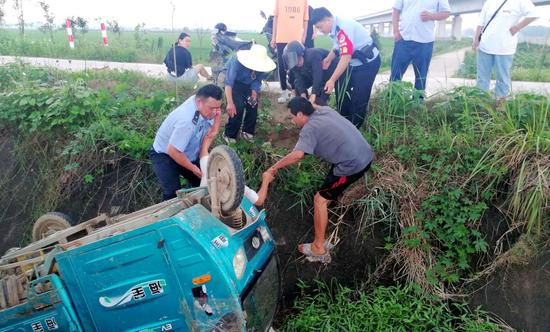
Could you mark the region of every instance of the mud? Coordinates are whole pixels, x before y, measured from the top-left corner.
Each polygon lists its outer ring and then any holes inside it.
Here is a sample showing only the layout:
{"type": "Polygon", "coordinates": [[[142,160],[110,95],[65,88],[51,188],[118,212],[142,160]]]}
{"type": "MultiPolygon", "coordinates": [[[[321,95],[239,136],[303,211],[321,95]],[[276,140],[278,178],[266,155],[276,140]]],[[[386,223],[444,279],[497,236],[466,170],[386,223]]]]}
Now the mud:
{"type": "Polygon", "coordinates": [[[496,315],[516,329],[531,332],[550,332],[550,248],[547,247],[545,251],[532,258],[528,263],[512,265],[500,271],[492,278],[478,285],[480,289],[474,293],[470,303],[473,307],[477,306],[496,315]]]}
{"type": "Polygon", "coordinates": [[[39,190],[33,181],[34,173],[33,162],[25,167],[19,162],[13,150],[15,144],[14,140],[9,132],[2,132],[0,136],[0,170],[3,170],[0,174],[0,255],[10,248],[22,246],[23,234],[29,230],[29,224],[24,221],[31,219],[31,212],[34,207],[32,200],[27,199],[39,190]]]}
{"type": "MultiPolygon", "coordinates": [[[[328,265],[308,262],[297,250],[298,244],[313,242],[313,224],[312,211],[302,211],[300,206],[289,200],[287,195],[272,193],[266,206],[268,213],[268,222],[277,243],[277,254],[279,259],[282,282],[282,298],[281,309],[283,313],[292,308],[293,300],[301,293],[298,284],[300,280],[310,284],[316,279],[328,282],[335,280],[344,285],[352,286],[366,282],[383,254],[384,238],[383,229],[376,229],[372,232],[367,234],[357,234],[355,217],[351,214],[345,216],[339,230],[340,242],[331,250],[332,262],[328,265]]],[[[335,229],[329,225],[328,233],[335,229]]]]}

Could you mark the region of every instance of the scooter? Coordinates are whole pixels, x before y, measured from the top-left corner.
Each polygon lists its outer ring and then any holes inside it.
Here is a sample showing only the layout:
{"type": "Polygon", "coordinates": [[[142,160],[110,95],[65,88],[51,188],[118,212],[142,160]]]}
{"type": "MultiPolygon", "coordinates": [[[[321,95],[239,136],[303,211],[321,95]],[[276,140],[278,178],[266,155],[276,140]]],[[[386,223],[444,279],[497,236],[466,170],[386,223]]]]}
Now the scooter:
{"type": "Polygon", "coordinates": [[[233,32],[227,30],[227,26],[223,23],[217,23],[211,37],[212,45],[212,49],[210,52],[210,62],[212,65],[212,75],[214,84],[223,84],[223,80],[225,76],[225,66],[231,54],[236,51],[250,49],[254,42],[242,40],[237,37],[237,33],[233,32]]]}

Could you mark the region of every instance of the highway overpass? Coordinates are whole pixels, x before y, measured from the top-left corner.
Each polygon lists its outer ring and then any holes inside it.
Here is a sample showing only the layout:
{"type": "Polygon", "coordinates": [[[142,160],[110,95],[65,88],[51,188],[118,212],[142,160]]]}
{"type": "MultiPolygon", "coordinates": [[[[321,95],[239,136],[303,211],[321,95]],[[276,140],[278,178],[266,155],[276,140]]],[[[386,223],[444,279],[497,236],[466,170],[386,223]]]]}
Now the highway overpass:
{"type": "MultiPolygon", "coordinates": [[[[485,0],[449,0],[451,8],[451,17],[446,21],[441,21],[437,22],[437,30],[436,34],[437,38],[450,38],[461,39],[462,21],[461,14],[466,14],[480,12],[485,0]],[[450,22],[452,25],[451,32],[448,36],[446,27],[450,22]]],[[[385,36],[392,36],[392,28],[391,21],[392,9],[382,11],[356,18],[356,20],[365,26],[370,28],[370,31],[377,30],[380,35],[385,36]]],[[[530,0],[537,6],[546,5],[550,5],[550,0],[530,0]]]]}

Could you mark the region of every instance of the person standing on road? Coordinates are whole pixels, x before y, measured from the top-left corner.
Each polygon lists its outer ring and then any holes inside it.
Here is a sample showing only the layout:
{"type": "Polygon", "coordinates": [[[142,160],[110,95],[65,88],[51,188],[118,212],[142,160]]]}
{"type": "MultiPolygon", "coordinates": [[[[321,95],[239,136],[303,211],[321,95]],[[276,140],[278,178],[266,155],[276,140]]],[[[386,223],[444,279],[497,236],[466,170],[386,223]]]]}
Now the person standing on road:
{"type": "Polygon", "coordinates": [[[256,125],[258,104],[258,99],[260,94],[262,81],[266,73],[275,69],[276,65],[267,54],[267,50],[263,45],[253,44],[250,50],[242,50],[237,52],[228,62],[226,66],[227,72],[225,79],[225,92],[227,100],[227,112],[229,116],[228,124],[226,124],[223,138],[228,143],[237,143],[235,142],[242,125],[241,137],[246,140],[251,141],[254,137],[256,125]]]}
{"type": "Polygon", "coordinates": [[[281,95],[278,99],[278,103],[287,103],[290,97],[290,92],[287,85],[287,73],[282,56],[284,48],[290,41],[297,40],[305,43],[308,30],[309,12],[307,0],[276,0],[274,12],[273,27],[273,31],[271,43],[271,47],[276,50],[277,56],[277,63],[280,85],[282,91],[281,95]]]}
{"type": "Polygon", "coordinates": [[[534,5],[530,0],[489,0],[484,4],[480,14],[476,34],[472,45],[472,49],[477,51],[477,87],[485,91],[489,91],[490,82],[492,74],[494,68],[496,72],[496,85],[494,94],[497,99],[501,99],[507,97],[510,91],[511,69],[518,42],[518,34],[521,30],[539,17],[534,5]]]}
{"type": "MultiPolygon", "coordinates": [[[[314,40],[316,36],[316,30],[314,26],[310,20],[308,20],[307,28],[306,33],[305,42],[303,43],[306,48],[314,48],[314,40]]],[[[311,17],[313,10],[312,6],[308,5],[308,17],[311,17]]]]}
{"type": "Polygon", "coordinates": [[[309,261],[330,262],[329,244],[325,242],[325,235],[328,222],[328,204],[339,197],[351,184],[363,178],[369,168],[374,157],[374,152],[359,130],[351,123],[329,107],[321,107],[316,110],[308,100],[302,97],[294,97],[288,104],[293,123],[300,129],[299,138],[294,150],[272,166],[266,171],[275,176],[280,169],[299,162],[306,154],[313,155],[333,164],[322,185],[314,196],[314,243],[299,244],[298,250],[306,256],[309,261]]]}
{"type": "Polygon", "coordinates": [[[390,81],[400,81],[410,64],[412,63],[415,76],[415,89],[425,91],[427,75],[432,56],[435,37],[435,21],[446,20],[450,14],[450,8],[448,0],[396,0],[393,7],[392,18],[392,23],[395,43],[392,56],[390,81]]]}
{"type": "Polygon", "coordinates": [[[333,16],[328,9],[321,7],[313,10],[311,21],[321,33],[330,35],[334,47],[323,61],[323,69],[327,70],[339,52],[340,57],[338,64],[331,77],[327,80],[324,89],[327,94],[332,93],[336,84],[336,97],[340,114],[353,123],[357,128],[361,127],[365,119],[372,88],[375,78],[380,68],[381,63],[379,51],[370,35],[361,24],[355,21],[333,16]]]}
{"type": "Polygon", "coordinates": [[[199,153],[203,144],[211,144],[218,131],[221,121],[221,105],[223,97],[223,92],[221,88],[211,83],[200,88],[197,93],[189,98],[167,116],[157,131],[153,145],[150,149],[149,155],[162,190],[162,201],[176,197],[176,191],[181,189],[180,176],[184,177],[189,183],[191,187],[199,186],[202,175],[199,162],[199,153]]]}
{"type": "Polygon", "coordinates": [[[283,55],[284,61],[286,66],[289,70],[289,76],[293,76],[293,85],[297,96],[301,96],[308,99],[315,107],[327,105],[329,96],[324,90],[325,85],[328,80],[333,74],[339,61],[338,57],[334,58],[326,70],[323,69],[323,61],[328,55],[329,51],[321,48],[307,48],[298,41],[292,41],[284,48],[283,55]],[[309,88],[311,88],[311,94],[307,93],[309,88]]]}
{"type": "Polygon", "coordinates": [[[194,84],[198,81],[199,77],[198,76],[199,74],[208,80],[210,80],[211,76],[202,64],[193,65],[192,56],[188,49],[191,44],[191,36],[184,32],[179,35],[178,40],[168,52],[163,61],[167,68],[168,73],[171,77],[175,77],[189,83],[194,84]]]}

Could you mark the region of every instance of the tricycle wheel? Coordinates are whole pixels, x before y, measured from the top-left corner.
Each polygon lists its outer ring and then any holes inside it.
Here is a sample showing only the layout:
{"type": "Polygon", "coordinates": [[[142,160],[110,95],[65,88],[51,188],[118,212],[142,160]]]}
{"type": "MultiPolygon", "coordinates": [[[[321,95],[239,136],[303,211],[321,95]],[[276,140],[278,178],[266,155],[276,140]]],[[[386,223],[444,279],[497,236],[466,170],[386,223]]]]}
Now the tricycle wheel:
{"type": "Polygon", "coordinates": [[[245,185],[243,168],[241,161],[235,151],[225,145],[221,145],[214,148],[210,153],[208,164],[208,180],[209,191],[212,191],[211,179],[216,179],[217,185],[217,193],[220,203],[222,212],[227,214],[238,208],[243,198],[245,185]]]}
{"type": "Polygon", "coordinates": [[[41,216],[34,224],[32,233],[32,237],[33,241],[38,241],[47,237],[59,231],[69,228],[75,224],[72,218],[67,215],[63,213],[57,212],[50,212],[41,216]]]}

